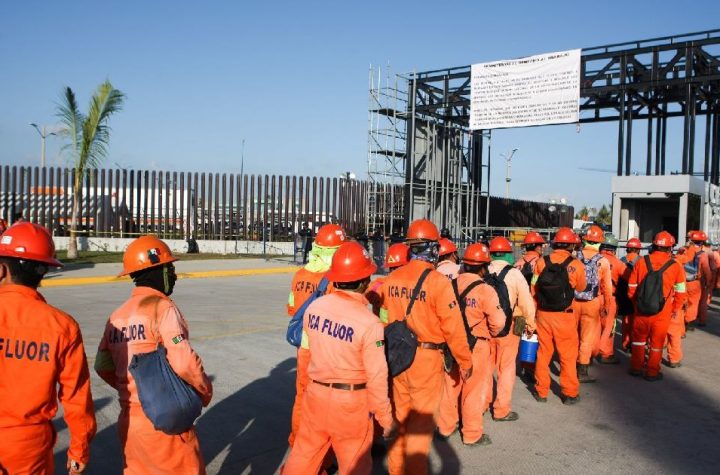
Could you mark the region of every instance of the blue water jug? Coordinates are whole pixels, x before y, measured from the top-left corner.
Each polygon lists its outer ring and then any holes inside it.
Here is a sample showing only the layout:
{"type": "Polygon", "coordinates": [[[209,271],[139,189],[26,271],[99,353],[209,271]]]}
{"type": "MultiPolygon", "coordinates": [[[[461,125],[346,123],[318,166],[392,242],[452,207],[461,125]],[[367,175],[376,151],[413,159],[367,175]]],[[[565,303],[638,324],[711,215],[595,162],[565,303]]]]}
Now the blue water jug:
{"type": "Polygon", "coordinates": [[[535,363],[537,358],[537,353],[539,345],[538,341],[537,334],[533,334],[532,336],[523,335],[521,339],[519,352],[520,356],[520,361],[528,363],[535,363]]]}

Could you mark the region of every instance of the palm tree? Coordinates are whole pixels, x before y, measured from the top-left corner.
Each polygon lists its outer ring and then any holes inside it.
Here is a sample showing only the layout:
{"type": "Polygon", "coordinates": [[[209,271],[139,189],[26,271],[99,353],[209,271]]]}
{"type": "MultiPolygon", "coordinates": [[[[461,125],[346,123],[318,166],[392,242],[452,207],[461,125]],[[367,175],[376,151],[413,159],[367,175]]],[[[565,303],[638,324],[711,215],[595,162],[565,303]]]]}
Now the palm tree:
{"type": "Polygon", "coordinates": [[[110,116],[121,110],[125,95],[120,91],[114,88],[107,79],[97,89],[90,101],[88,115],[83,115],[79,110],[75,95],[70,87],[66,87],[63,91],[60,103],[57,107],[57,115],[63,125],[60,135],[66,138],[67,142],[62,149],[70,154],[75,170],[75,175],[73,185],[73,198],[70,234],[67,257],[71,259],[77,258],[78,254],[77,243],[77,225],[82,197],[82,185],[84,176],[91,170],[98,168],[107,153],[110,134],[110,128],[107,123],[110,116]]]}

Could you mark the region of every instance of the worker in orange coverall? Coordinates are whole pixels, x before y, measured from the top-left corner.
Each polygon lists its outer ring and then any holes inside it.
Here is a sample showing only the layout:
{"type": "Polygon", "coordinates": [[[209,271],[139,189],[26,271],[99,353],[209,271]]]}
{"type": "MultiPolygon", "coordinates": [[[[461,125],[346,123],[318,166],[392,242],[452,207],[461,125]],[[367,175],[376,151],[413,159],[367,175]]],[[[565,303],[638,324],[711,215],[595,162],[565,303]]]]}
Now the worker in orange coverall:
{"type": "Polygon", "coordinates": [[[694,331],[694,323],[697,318],[702,291],[700,265],[699,267],[700,254],[702,254],[701,245],[708,238],[703,231],[693,230],[688,232],[686,246],[678,250],[676,261],[682,265],[685,271],[686,280],[687,298],[684,308],[684,322],[687,331],[694,331]]]}
{"type": "Polygon", "coordinates": [[[311,381],[303,398],[302,420],[296,439],[282,473],[289,475],[315,474],[319,471],[326,453],[332,448],[336,456],[340,474],[370,474],[372,469],[370,449],[373,438],[373,415],[383,429],[383,437],[390,438],[398,428],[393,419],[388,390],[388,370],[385,358],[383,326],[367,308],[368,303],[363,295],[376,268],[364,247],[354,242],[343,244],[334,255],[328,277],[336,288],[335,292],[317,299],[306,310],[303,324],[312,348],[308,373],[311,381]]]}
{"type": "Polygon", "coordinates": [[[584,237],[584,246],[582,251],[577,252],[577,257],[584,265],[586,274],[587,288],[575,292],[575,308],[578,319],[579,345],[577,368],[578,380],[582,383],[591,383],[597,380],[589,375],[589,365],[598,336],[601,332],[602,324],[601,322],[610,318],[611,302],[613,298],[611,272],[609,260],[599,253],[600,246],[605,240],[603,231],[599,226],[593,225],[588,228],[584,237]]]}
{"type": "Polygon", "coordinates": [[[408,369],[394,377],[392,396],[396,417],[400,424],[398,436],[390,446],[388,453],[388,468],[391,475],[407,474],[420,475],[427,473],[428,457],[444,383],[443,350],[447,345],[459,365],[461,378],[467,380],[472,373],[472,360],[461,315],[450,281],[434,269],[437,261],[439,233],[433,222],[424,219],[412,222],[408,228],[406,244],[411,248],[410,262],[387,277],[384,286],[385,299],[383,304],[388,316],[388,323],[404,320],[417,337],[418,346],[414,361],[408,369]],[[427,269],[428,272],[409,316],[405,317],[413,290],[427,269]]]}
{"type": "Polygon", "coordinates": [[[89,375],[80,328],[72,317],[48,304],[36,290],[49,268],[63,266],[56,258],[53,241],[46,229],[30,222],[22,222],[9,227],[0,238],[0,353],[0,474],[33,474],[50,475],[55,474],[53,452],[56,436],[52,421],[58,410],[58,399],[64,408],[64,417],[70,432],[67,466],[69,473],[82,473],[90,457],[90,443],[96,432],[96,427],[89,375]]]}
{"type": "MultiPolygon", "coordinates": [[[[515,267],[520,271],[530,286],[532,279],[537,264],[543,255],[543,249],[546,243],[545,239],[538,233],[534,231],[530,231],[526,235],[523,241],[524,255],[516,262],[515,267]]],[[[520,366],[521,370],[520,377],[527,384],[534,384],[534,377],[535,363],[521,362],[520,366]]]]}
{"type": "Polygon", "coordinates": [[[681,265],[672,259],[671,250],[676,241],[671,234],[665,231],[661,231],[655,236],[650,254],[638,261],[631,274],[629,284],[629,294],[636,302],[636,312],[633,324],[632,339],[632,352],[630,374],[634,376],[642,376],[645,368],[644,376],[647,381],[656,381],[663,378],[660,369],[663,347],[671,320],[680,318],[679,313],[686,297],[685,273],[681,265]],[[662,275],[662,297],[664,301],[661,311],[655,314],[645,315],[637,308],[637,299],[640,286],[648,275],[649,266],[654,272],[664,268],[662,275]],[[646,363],[646,347],[649,341],[650,346],[646,363]]]}
{"type": "Polygon", "coordinates": [[[553,354],[557,351],[560,364],[560,383],[563,403],[569,405],[577,403],[579,399],[579,384],[576,365],[579,341],[577,329],[577,318],[573,301],[574,291],[584,290],[587,284],[584,265],[570,253],[576,243],[576,234],[568,227],[561,227],[553,238],[553,252],[538,262],[532,281],[531,289],[536,302],[536,322],[539,345],[536,363],[535,377],[536,381],[534,397],[539,402],[546,402],[550,387],[550,374],[549,367],[553,354]],[[558,282],[560,287],[550,286],[547,278],[550,274],[543,271],[555,263],[566,270],[567,282],[558,282]]]}
{"type": "Polygon", "coordinates": [[[698,307],[697,327],[705,327],[707,318],[708,308],[715,284],[717,270],[717,266],[715,260],[711,247],[706,239],[701,246],[701,253],[698,262],[701,287],[701,295],[698,307]]]}
{"type": "Polygon", "coordinates": [[[601,364],[619,364],[620,361],[614,356],[614,337],[617,320],[618,305],[617,300],[617,290],[621,280],[627,271],[627,266],[616,256],[616,252],[618,245],[618,241],[616,237],[610,233],[605,236],[605,241],[600,248],[600,253],[608,260],[611,272],[612,294],[607,303],[608,314],[605,318],[601,319],[601,332],[598,333],[596,343],[592,354],[597,355],[597,361],[601,364]]]}
{"type": "MultiPolygon", "coordinates": [[[[374,314],[380,317],[382,323],[387,323],[387,317],[386,312],[382,312],[382,304],[384,297],[382,290],[386,276],[381,276],[374,279],[370,284],[364,295],[370,303],[374,314]]],[[[409,262],[409,250],[408,246],[402,243],[397,243],[389,246],[385,259],[385,268],[388,268],[388,274],[403,266],[409,262]]]]}
{"type": "Polygon", "coordinates": [[[164,242],[153,236],[142,236],[131,242],[124,254],[122,275],[130,275],[135,285],[130,298],[110,315],[99,345],[95,363],[95,370],[101,378],[118,391],[120,406],[118,429],[123,454],[124,474],[175,474],[182,473],[205,474],[205,467],[194,427],[179,435],[170,435],[156,429],[145,414],[141,405],[135,381],[129,370],[133,355],[154,352],[161,343],[166,349],[168,362],[176,374],[198,392],[204,406],[208,405],[212,397],[212,385],[203,368],[202,361],[190,344],[187,323],[175,304],[169,297],[173,292],[176,278],[173,262],[177,260],[164,242]]]}
{"type": "Polygon", "coordinates": [[[621,258],[621,262],[626,265],[626,270],[622,277],[624,281],[622,290],[626,294],[620,298],[626,299],[621,307],[622,317],[622,347],[625,352],[631,353],[631,334],[632,328],[633,310],[631,309],[632,303],[627,301],[627,281],[632,270],[637,261],[640,257],[640,252],[642,248],[642,242],[637,238],[633,237],[626,242],[626,255],[621,258]]]}
{"type": "MultiPolygon", "coordinates": [[[[287,310],[289,316],[293,316],[296,310],[301,307],[314,292],[330,266],[332,258],[338,247],[346,241],[346,235],[342,228],[335,224],[326,224],[319,229],[310,251],[309,262],[295,273],[291,285],[291,289],[288,299],[287,310]]],[[[308,382],[307,368],[310,356],[306,335],[303,333],[302,343],[297,352],[296,393],[292,411],[291,430],[288,441],[291,447],[301,419],[300,414],[302,406],[302,397],[308,382]]],[[[333,292],[333,287],[330,283],[327,288],[326,293],[333,292]]]]}
{"type": "Polygon", "coordinates": [[[491,358],[491,338],[499,333],[505,325],[506,317],[501,307],[495,289],[482,280],[489,272],[490,255],[487,245],[480,243],[469,245],[463,256],[463,270],[457,279],[457,292],[456,296],[464,309],[464,315],[475,339],[475,343],[472,351],[473,377],[464,382],[454,367],[453,378],[447,378],[438,419],[438,436],[443,439],[449,438],[457,429],[460,417],[462,420],[462,438],[465,445],[474,446],[491,444],[491,439],[483,430],[483,415],[491,401],[493,381],[493,364],[491,358]]]}
{"type": "Polygon", "coordinates": [[[535,304],[531,294],[529,285],[519,269],[513,268],[514,260],[512,245],[505,237],[496,237],[490,243],[490,249],[492,260],[488,270],[499,277],[503,273],[504,269],[509,268],[503,280],[507,287],[510,306],[513,310],[512,321],[505,322],[504,335],[496,335],[490,340],[491,354],[491,359],[497,372],[496,395],[492,405],[494,421],[513,421],[518,419],[518,413],[513,411],[511,402],[516,373],[516,361],[519,349],[520,336],[515,334],[524,332],[530,335],[535,332],[535,304]]]}
{"type": "Polygon", "coordinates": [[[438,272],[444,275],[451,280],[457,277],[461,268],[458,263],[457,248],[453,242],[445,238],[441,238],[439,241],[440,248],[439,249],[439,260],[436,268],[438,272]]]}

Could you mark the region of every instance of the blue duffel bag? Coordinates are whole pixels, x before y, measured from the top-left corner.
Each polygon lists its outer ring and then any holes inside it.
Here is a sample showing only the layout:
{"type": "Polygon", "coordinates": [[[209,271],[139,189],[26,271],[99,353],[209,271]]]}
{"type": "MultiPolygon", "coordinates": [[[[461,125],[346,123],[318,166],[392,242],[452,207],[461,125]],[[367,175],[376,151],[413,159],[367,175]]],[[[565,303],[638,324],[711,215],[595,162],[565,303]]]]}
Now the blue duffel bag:
{"type": "Polygon", "coordinates": [[[135,381],[141,405],[145,414],[154,425],[155,429],[171,435],[178,435],[190,429],[201,413],[202,407],[202,401],[197,392],[174,372],[167,359],[167,349],[160,344],[156,351],[134,355],[129,366],[129,370],[135,381]]]}

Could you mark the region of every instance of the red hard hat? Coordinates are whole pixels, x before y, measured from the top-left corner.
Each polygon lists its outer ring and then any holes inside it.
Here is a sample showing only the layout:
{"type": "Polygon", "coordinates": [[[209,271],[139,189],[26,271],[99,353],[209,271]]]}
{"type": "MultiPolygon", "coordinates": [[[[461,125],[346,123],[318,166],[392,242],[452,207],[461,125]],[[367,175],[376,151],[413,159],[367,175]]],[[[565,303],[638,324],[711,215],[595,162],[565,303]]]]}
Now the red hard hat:
{"type": "Polygon", "coordinates": [[[692,231],[690,234],[690,240],[699,242],[703,242],[707,241],[707,234],[703,231],[698,231],[692,231]]]}
{"type": "Polygon", "coordinates": [[[492,239],[489,244],[489,248],[490,252],[500,252],[504,253],[508,252],[512,252],[512,246],[510,242],[504,237],[499,236],[492,239]]]}
{"type": "Polygon", "coordinates": [[[346,239],[345,233],[341,226],[334,224],[326,224],[319,229],[314,241],[317,245],[325,247],[339,247],[346,239]]]}
{"type": "Polygon", "coordinates": [[[463,256],[463,262],[468,264],[475,265],[485,263],[489,263],[491,260],[488,247],[484,244],[480,243],[474,243],[467,247],[463,256]]]}
{"type": "Polygon", "coordinates": [[[129,244],[123,256],[123,270],[118,276],[122,276],[146,269],[159,266],[177,261],[166,243],[153,235],[146,235],[136,239],[129,244]]]}
{"type": "Polygon", "coordinates": [[[391,245],[388,249],[385,262],[385,267],[390,268],[396,268],[404,265],[409,262],[409,254],[410,250],[408,246],[402,243],[398,243],[391,245]]]}
{"type": "Polygon", "coordinates": [[[563,243],[572,244],[577,243],[577,235],[569,228],[565,227],[561,227],[554,236],[553,241],[555,243],[563,243]]]}
{"type": "Polygon", "coordinates": [[[456,245],[450,240],[442,237],[439,241],[440,248],[439,249],[439,256],[443,256],[457,251],[456,245]]]}
{"type": "Polygon", "coordinates": [[[51,266],[60,267],[64,266],[55,257],[55,247],[51,236],[47,229],[39,225],[25,221],[13,225],[6,229],[4,233],[0,236],[0,256],[14,258],[43,263],[51,266]]]}
{"type": "Polygon", "coordinates": [[[334,253],[330,268],[326,275],[327,279],[334,282],[355,282],[366,278],[370,276],[376,271],[377,267],[372,261],[367,251],[361,245],[356,242],[348,242],[341,245],[338,250],[334,253]]]}
{"type": "Polygon", "coordinates": [[[545,244],[546,242],[539,233],[538,233],[534,231],[529,231],[526,235],[523,242],[524,245],[537,244],[545,244]]]}
{"type": "Polygon", "coordinates": [[[661,231],[654,237],[653,244],[660,247],[670,247],[674,246],[676,242],[674,237],[669,232],[665,231],[661,231]]]}
{"type": "Polygon", "coordinates": [[[640,249],[642,248],[642,244],[640,240],[639,239],[634,237],[634,238],[629,239],[626,245],[626,248],[631,249],[640,249]]]}
{"type": "Polygon", "coordinates": [[[601,243],[605,241],[604,232],[599,226],[595,225],[591,225],[587,230],[584,236],[585,240],[590,242],[601,243]]]}
{"type": "Polygon", "coordinates": [[[438,241],[440,238],[437,228],[430,220],[424,219],[420,219],[412,222],[409,227],[406,237],[407,241],[438,241]]]}

